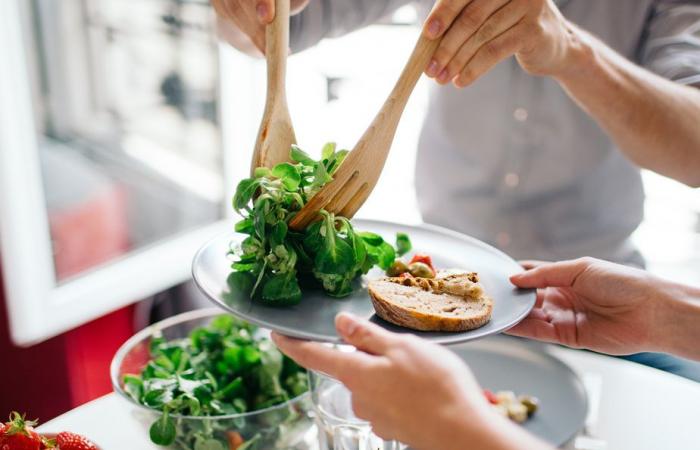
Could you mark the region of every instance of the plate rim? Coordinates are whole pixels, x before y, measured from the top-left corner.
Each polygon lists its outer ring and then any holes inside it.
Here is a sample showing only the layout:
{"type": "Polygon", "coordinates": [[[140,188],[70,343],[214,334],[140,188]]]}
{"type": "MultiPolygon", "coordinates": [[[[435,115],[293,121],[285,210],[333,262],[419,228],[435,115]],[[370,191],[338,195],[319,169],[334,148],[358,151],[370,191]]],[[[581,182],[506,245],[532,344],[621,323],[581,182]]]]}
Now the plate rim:
{"type": "MultiPolygon", "coordinates": [[[[238,233],[234,231],[218,233],[206,241],[195,253],[191,265],[191,273],[197,289],[219,308],[235,316],[261,327],[277,331],[286,336],[299,339],[324,343],[343,344],[343,339],[338,336],[331,337],[306,330],[303,334],[285,326],[273,326],[249,315],[233,309],[222,303],[206,289],[197,275],[197,262],[206,249],[214,242],[225,236],[232,236],[238,233]]],[[[471,244],[494,254],[512,266],[517,273],[525,271],[517,262],[517,261],[499,249],[474,237],[440,226],[428,223],[408,224],[375,219],[352,219],[353,223],[383,226],[397,226],[411,229],[426,230],[451,237],[471,244]]],[[[446,346],[455,345],[500,334],[522,321],[531,311],[534,307],[536,302],[536,289],[519,289],[525,293],[531,295],[530,303],[524,311],[505,324],[486,334],[469,333],[480,329],[451,334],[441,337],[427,338],[431,342],[446,346]]],[[[411,333],[420,337],[419,334],[411,333]]],[[[408,334],[412,331],[408,329],[408,334]]]]}

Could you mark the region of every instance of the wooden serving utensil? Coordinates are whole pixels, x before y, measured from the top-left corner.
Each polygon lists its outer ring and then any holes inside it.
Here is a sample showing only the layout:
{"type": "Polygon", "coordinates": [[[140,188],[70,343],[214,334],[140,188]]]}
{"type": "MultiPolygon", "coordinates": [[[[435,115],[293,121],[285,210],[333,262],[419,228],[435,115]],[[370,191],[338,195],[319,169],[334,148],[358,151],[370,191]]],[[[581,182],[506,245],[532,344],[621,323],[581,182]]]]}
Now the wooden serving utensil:
{"type": "Polygon", "coordinates": [[[289,46],[289,32],[290,0],[275,0],[275,16],[273,20],[266,28],[267,95],[265,108],[253,154],[251,173],[258,167],[272,167],[281,162],[289,161],[289,154],[291,145],[297,143],[287,104],[285,83],[287,59],[289,46]]]}
{"type": "Polygon", "coordinates": [[[352,217],[366,200],[377,183],[390,149],[400,119],[409,98],[416,84],[442,39],[430,40],[421,35],[395,86],[379,112],[354,148],[348,155],[334,176],[332,181],[327,184],[317,193],[309,201],[290,222],[290,227],[298,230],[303,229],[318,218],[318,212],[322,209],[348,218],[352,217]]]}

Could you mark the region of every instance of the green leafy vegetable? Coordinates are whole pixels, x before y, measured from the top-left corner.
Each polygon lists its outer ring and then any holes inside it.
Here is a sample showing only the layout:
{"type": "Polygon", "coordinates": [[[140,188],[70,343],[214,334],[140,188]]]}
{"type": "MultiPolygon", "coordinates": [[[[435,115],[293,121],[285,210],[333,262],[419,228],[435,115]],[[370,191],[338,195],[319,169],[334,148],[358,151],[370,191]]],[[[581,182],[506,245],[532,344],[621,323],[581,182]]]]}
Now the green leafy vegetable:
{"type": "Polygon", "coordinates": [[[299,415],[292,408],[283,408],[279,416],[275,416],[276,426],[266,425],[266,435],[262,437],[260,424],[246,423],[245,419],[216,420],[216,416],[231,415],[258,410],[281,404],[306,392],[307,382],[305,370],[278,351],[269,339],[257,337],[257,327],[224,314],[215,318],[206,326],[193,329],[187,338],[167,341],[161,337],[154,337],[150,344],[150,359],[140,374],[126,374],[122,378],[124,391],[141,404],[162,412],[161,416],[150,426],[149,434],[153,443],[165,446],[173,445],[182,449],[228,449],[228,434],[234,430],[247,442],[265,442],[269,449],[280,432],[278,428],[287,421],[293,420],[299,415]],[[195,420],[190,416],[201,416],[202,420],[195,420]]]}
{"type": "Polygon", "coordinates": [[[292,191],[296,190],[298,188],[301,181],[301,176],[296,167],[291,164],[287,163],[282,163],[277,165],[273,168],[271,172],[271,176],[280,179],[287,190],[292,191]]]}
{"type": "Polygon", "coordinates": [[[234,209],[243,217],[235,226],[236,231],[247,236],[233,252],[237,258],[231,266],[233,273],[228,283],[236,289],[244,287],[249,296],[267,304],[281,306],[298,304],[302,296],[300,279],[314,279],[330,296],[341,297],[349,295],[353,289],[353,281],[376,265],[385,270],[394,262],[397,254],[402,255],[412,248],[407,234],[398,233],[396,239],[397,250],[376,233],[356,232],[349,220],[322,210],[320,219],[301,232],[290,230],[287,224],[309,199],[330,181],[348,154],[347,150],[337,150],[334,142],[323,146],[321,160],[316,161],[297,146],[292,146],[289,157],[294,163],[281,163],[271,169],[259,168],[254,171],[254,177],[242,180],[237,187],[233,201],[234,209]]]}
{"type": "Polygon", "coordinates": [[[412,247],[412,244],[408,235],[400,232],[396,234],[396,251],[399,256],[402,256],[407,253],[411,251],[412,247]]]}
{"type": "Polygon", "coordinates": [[[175,441],[176,433],[176,429],[172,420],[170,419],[166,408],[161,417],[152,424],[149,430],[151,440],[154,444],[165,446],[170,445],[175,441]]]}

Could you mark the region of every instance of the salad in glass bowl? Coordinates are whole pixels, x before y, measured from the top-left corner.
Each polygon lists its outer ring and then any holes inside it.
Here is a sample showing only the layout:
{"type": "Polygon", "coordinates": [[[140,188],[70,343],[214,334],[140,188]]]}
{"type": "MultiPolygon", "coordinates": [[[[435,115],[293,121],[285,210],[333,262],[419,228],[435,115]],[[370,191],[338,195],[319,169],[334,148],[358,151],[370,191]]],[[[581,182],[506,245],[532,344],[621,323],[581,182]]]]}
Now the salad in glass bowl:
{"type": "Polygon", "coordinates": [[[115,392],[132,404],[147,429],[152,442],[168,448],[186,450],[304,450],[315,448],[317,435],[310,417],[311,406],[305,370],[280,353],[267,336],[267,332],[232,316],[220,314],[220,310],[208,309],[184,313],[154,324],[133,336],[116,353],[111,366],[111,379],[115,392]]]}

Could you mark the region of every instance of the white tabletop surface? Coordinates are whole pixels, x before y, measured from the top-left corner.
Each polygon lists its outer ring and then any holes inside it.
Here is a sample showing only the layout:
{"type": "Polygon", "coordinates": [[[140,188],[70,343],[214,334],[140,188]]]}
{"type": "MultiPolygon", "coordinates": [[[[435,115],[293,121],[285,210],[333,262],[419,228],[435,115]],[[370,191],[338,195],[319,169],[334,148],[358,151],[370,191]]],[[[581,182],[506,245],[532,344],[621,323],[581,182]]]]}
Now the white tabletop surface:
{"type": "MultiPolygon", "coordinates": [[[[619,450],[700,449],[700,384],[667,373],[626,361],[596,354],[555,347],[549,347],[550,351],[568,364],[582,376],[588,389],[599,387],[599,408],[593,407],[593,417],[589,419],[588,433],[600,439],[602,446],[590,445],[584,448],[619,450]]],[[[54,432],[68,430],[86,435],[107,450],[154,450],[160,448],[150,444],[146,427],[133,416],[131,406],[115,394],[110,394],[81,406],[58,417],[40,427],[40,432],[54,432]]],[[[566,448],[577,448],[572,443],[566,448]]]]}

